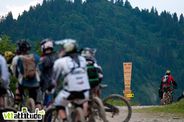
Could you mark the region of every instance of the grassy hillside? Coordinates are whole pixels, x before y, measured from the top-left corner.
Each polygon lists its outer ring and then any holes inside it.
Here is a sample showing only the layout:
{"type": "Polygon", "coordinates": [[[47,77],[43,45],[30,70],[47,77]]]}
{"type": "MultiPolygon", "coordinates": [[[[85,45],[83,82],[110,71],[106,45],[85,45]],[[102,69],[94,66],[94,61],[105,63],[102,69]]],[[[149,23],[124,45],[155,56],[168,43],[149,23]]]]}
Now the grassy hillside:
{"type": "Polygon", "coordinates": [[[177,115],[183,116],[184,118],[184,99],[180,101],[169,105],[167,105],[156,107],[146,108],[134,110],[137,112],[144,112],[149,113],[147,112],[152,113],[171,113],[177,115]]]}

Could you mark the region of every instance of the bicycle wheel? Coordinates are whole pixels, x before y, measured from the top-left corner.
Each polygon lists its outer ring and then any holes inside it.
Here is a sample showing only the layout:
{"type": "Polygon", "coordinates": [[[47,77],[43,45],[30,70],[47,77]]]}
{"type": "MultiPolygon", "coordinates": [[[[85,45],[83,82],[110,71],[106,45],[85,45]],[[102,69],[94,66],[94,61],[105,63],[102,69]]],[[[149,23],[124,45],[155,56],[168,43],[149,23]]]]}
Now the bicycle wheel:
{"type": "Polygon", "coordinates": [[[63,122],[58,113],[59,111],[59,109],[57,108],[51,108],[47,110],[45,115],[44,118],[44,122],[63,122]]]}
{"type": "Polygon", "coordinates": [[[104,106],[105,106],[105,110],[107,114],[107,116],[110,121],[117,120],[118,120],[118,122],[122,121],[123,122],[127,122],[129,121],[131,117],[132,111],[131,107],[129,103],[123,96],[117,94],[113,94],[109,96],[103,100],[104,106]]]}
{"type": "Polygon", "coordinates": [[[92,99],[92,104],[91,102],[89,117],[88,122],[108,122],[108,120],[107,120],[105,111],[104,106],[100,98],[96,97],[95,97],[93,98],[92,99]]]}
{"type": "Polygon", "coordinates": [[[26,102],[26,106],[30,112],[34,112],[35,110],[35,102],[32,98],[28,98],[26,102]]]}
{"type": "Polygon", "coordinates": [[[72,122],[86,122],[85,119],[84,114],[82,108],[78,107],[76,108],[75,109],[71,114],[71,118],[72,122]]]}

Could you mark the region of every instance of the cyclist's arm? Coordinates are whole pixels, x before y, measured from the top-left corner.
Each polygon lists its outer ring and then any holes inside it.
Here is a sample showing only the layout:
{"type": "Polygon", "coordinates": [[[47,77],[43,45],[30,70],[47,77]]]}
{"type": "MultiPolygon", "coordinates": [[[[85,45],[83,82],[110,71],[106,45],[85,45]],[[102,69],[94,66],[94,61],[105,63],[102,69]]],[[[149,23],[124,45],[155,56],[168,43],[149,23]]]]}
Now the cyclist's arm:
{"type": "Polygon", "coordinates": [[[173,77],[171,75],[171,80],[174,87],[176,88],[177,86],[177,84],[173,77]]]}
{"type": "Polygon", "coordinates": [[[2,57],[1,64],[2,64],[1,67],[1,78],[3,81],[3,86],[6,88],[8,88],[10,80],[9,82],[9,76],[8,67],[5,59],[3,58],[2,57]]]}
{"type": "Polygon", "coordinates": [[[19,74],[23,75],[24,74],[23,67],[23,63],[21,57],[19,57],[17,61],[16,72],[16,76],[18,79],[19,74]]]}
{"type": "Polygon", "coordinates": [[[57,60],[56,60],[53,67],[52,80],[52,85],[56,85],[55,86],[57,85],[57,81],[58,81],[62,71],[62,64],[59,64],[61,63],[57,60]]]}

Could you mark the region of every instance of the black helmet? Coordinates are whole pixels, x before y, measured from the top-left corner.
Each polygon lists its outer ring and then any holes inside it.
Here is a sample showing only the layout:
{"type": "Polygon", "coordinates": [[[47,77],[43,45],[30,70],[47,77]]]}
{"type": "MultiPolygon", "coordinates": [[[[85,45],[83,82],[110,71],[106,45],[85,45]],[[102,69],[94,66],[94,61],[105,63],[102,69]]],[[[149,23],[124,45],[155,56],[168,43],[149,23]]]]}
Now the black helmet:
{"type": "Polygon", "coordinates": [[[17,42],[18,50],[21,52],[29,51],[31,48],[31,46],[29,42],[27,41],[29,40],[22,39],[17,42]]]}

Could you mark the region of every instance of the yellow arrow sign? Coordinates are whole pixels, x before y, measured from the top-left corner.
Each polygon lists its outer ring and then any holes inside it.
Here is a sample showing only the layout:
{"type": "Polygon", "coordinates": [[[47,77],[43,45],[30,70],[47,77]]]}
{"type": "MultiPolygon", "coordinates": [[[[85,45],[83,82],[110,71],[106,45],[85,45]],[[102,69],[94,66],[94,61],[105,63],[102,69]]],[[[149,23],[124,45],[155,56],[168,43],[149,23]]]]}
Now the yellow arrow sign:
{"type": "Polygon", "coordinates": [[[125,97],[130,98],[134,97],[134,93],[128,93],[130,94],[125,94],[125,97]]]}

